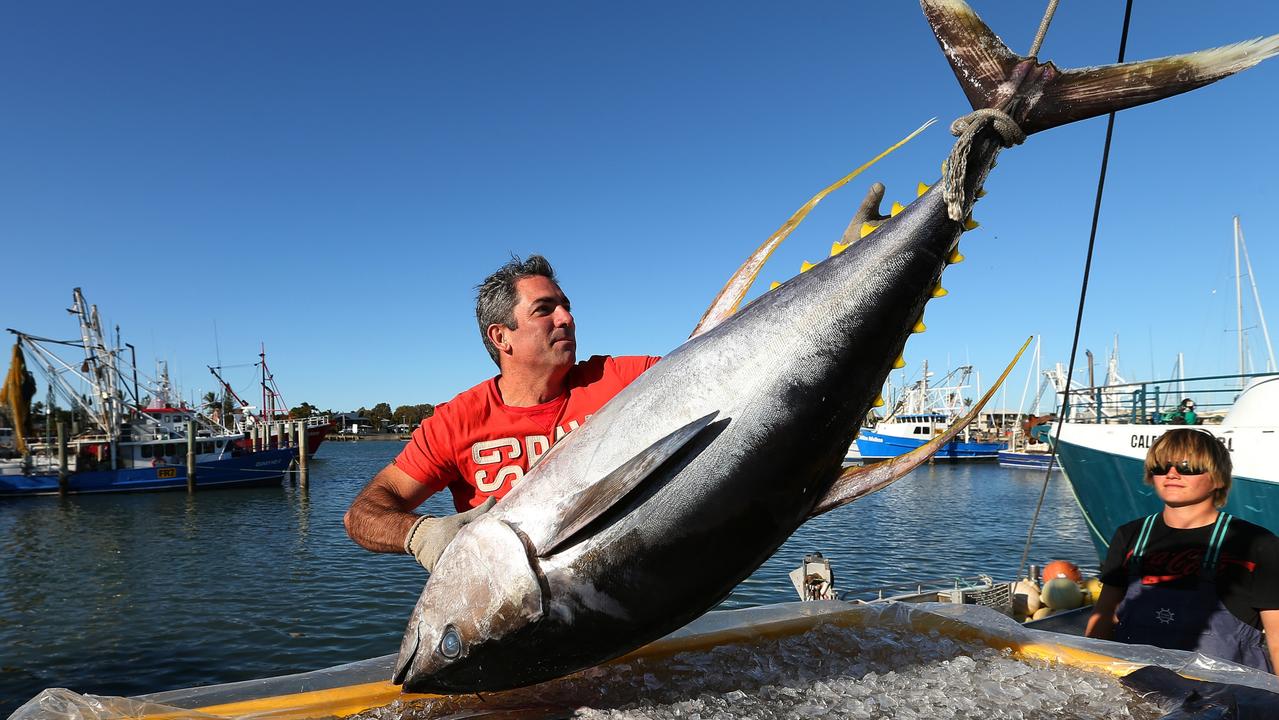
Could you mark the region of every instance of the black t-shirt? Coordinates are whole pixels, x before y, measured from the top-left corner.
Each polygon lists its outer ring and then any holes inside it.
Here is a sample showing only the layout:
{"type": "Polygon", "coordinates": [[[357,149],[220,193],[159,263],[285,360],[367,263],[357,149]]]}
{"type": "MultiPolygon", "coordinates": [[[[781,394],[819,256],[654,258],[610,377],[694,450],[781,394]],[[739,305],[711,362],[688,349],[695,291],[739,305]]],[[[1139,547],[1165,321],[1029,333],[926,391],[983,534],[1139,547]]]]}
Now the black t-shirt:
{"type": "MultiPolygon", "coordinates": [[[[1216,572],[1217,595],[1234,616],[1257,629],[1262,629],[1258,611],[1279,608],[1279,538],[1266,529],[1236,517],[1232,519],[1223,542],[1216,572]]],[[[1214,528],[1213,524],[1191,529],[1175,529],[1167,527],[1160,513],[1155,520],[1142,561],[1141,574],[1143,583],[1181,589],[1192,589],[1199,583],[1203,559],[1214,528]]],[[[1128,561],[1144,521],[1144,517],[1121,526],[1112,539],[1107,556],[1101,568],[1100,579],[1106,585],[1125,587],[1128,581],[1128,561]]]]}

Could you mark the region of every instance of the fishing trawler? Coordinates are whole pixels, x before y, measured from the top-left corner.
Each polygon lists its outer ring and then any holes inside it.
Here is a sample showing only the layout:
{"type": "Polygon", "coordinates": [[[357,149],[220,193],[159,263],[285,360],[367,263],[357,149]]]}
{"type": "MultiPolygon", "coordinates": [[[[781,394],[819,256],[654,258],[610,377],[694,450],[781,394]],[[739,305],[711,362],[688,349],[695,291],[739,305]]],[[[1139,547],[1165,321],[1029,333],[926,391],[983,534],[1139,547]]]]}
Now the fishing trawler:
{"type": "Polygon", "coordinates": [[[71,313],[79,319],[80,341],[59,341],[9,329],[16,337],[11,366],[1,396],[13,417],[13,447],[0,462],[0,497],[143,491],[187,488],[189,476],[199,488],[241,486],[279,482],[297,453],[298,438],[306,437],[299,422],[266,418],[241,429],[229,429],[175,398],[165,363],[161,363],[154,383],[147,388],[150,398],[144,398],[130,344],[111,343],[103,332],[97,306],[88,304],[79,288],[74,289],[71,313]],[[25,369],[28,356],[43,375],[49,387],[48,416],[42,438],[27,437],[28,408],[35,390],[34,377],[25,369]],[[55,436],[55,396],[65,402],[73,421],[60,423],[55,436]],[[68,362],[52,349],[56,346],[73,347],[83,352],[83,360],[68,362]],[[131,350],[126,360],[124,346],[131,350]]]}
{"type": "MultiPolygon", "coordinates": [[[[260,348],[259,361],[253,365],[260,370],[259,386],[261,391],[261,406],[254,407],[240,396],[223,376],[221,366],[207,366],[210,372],[224,391],[220,402],[211,393],[211,418],[224,428],[243,434],[240,446],[247,449],[252,427],[265,424],[271,430],[279,430],[283,423],[290,421],[289,411],[266,360],[264,343],[260,348]]],[[[327,415],[311,415],[301,420],[308,456],[314,456],[319,447],[332,431],[334,427],[334,421],[327,415]]],[[[281,443],[278,432],[268,433],[268,445],[281,443]]]]}
{"type": "MultiPolygon", "coordinates": [[[[973,369],[971,365],[960,366],[949,373],[936,385],[929,385],[930,374],[925,361],[922,377],[904,390],[885,418],[869,428],[863,428],[854,442],[861,461],[872,462],[894,458],[916,449],[947,430],[953,422],[964,415],[970,402],[964,395],[973,369]]],[[[995,460],[999,450],[1004,449],[1007,444],[983,436],[980,432],[966,428],[960,435],[938,451],[934,457],[941,460],[995,460]]]]}

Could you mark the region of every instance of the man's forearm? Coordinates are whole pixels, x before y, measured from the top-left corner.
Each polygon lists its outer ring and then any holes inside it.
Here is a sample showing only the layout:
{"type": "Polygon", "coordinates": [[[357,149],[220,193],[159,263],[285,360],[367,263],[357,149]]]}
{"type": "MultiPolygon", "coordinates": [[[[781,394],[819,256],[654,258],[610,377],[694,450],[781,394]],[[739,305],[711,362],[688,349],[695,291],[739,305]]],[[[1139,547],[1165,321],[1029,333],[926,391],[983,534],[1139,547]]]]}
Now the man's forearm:
{"type": "Polygon", "coordinates": [[[401,509],[388,492],[367,488],[354,501],[344,517],[344,523],[347,533],[356,543],[369,550],[388,553],[405,553],[404,542],[409,529],[419,516],[401,509]]]}

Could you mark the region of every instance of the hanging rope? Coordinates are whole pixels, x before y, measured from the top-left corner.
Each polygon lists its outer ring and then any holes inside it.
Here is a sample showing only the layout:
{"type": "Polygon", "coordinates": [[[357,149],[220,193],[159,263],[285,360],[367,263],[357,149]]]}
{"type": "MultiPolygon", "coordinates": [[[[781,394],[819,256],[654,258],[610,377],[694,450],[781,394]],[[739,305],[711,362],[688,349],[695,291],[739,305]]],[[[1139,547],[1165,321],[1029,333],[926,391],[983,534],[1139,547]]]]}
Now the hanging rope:
{"type": "MultiPolygon", "coordinates": [[[[947,205],[948,216],[952,221],[961,222],[965,219],[969,205],[962,184],[967,168],[968,158],[975,135],[986,126],[992,126],[999,134],[1004,148],[1023,143],[1026,135],[1008,115],[996,109],[988,108],[975,111],[954,121],[951,126],[951,134],[960,138],[952,149],[944,170],[943,197],[947,205]]],[[[1027,57],[1036,57],[1056,11],[1059,0],[1050,0],[1027,57]]]]}
{"type": "Polygon", "coordinates": [[[1036,36],[1028,53],[1027,57],[1037,57],[1038,53],[1057,7],[1059,0],[1050,0],[1044,16],[1038,29],[1036,36]]]}
{"type": "MultiPolygon", "coordinates": [[[[1045,475],[1038,502],[1031,523],[1021,559],[1018,567],[1023,576],[1027,575],[1027,561],[1034,533],[1043,504],[1052,470],[1052,466],[1056,459],[1061,429],[1067,418],[1071,382],[1076,359],[1083,314],[1095,245],[1096,236],[1116,113],[1109,114],[1096,193],[1089,240],[1082,281],[1069,363],[1067,367],[1062,417],[1058,421],[1054,434],[1052,446],[1053,455],[1045,475]]],[[[1117,63],[1124,63],[1133,0],[1127,0],[1126,4],[1117,63]]]]}
{"type": "Polygon", "coordinates": [[[1026,135],[1009,115],[995,108],[983,108],[955,120],[950,127],[951,134],[958,137],[946,162],[944,171],[943,198],[946,203],[950,219],[961,223],[966,217],[970,204],[965,194],[963,182],[967,172],[968,159],[973,142],[978,132],[987,127],[992,127],[1000,136],[1002,146],[1006,148],[1023,143],[1026,135]]]}

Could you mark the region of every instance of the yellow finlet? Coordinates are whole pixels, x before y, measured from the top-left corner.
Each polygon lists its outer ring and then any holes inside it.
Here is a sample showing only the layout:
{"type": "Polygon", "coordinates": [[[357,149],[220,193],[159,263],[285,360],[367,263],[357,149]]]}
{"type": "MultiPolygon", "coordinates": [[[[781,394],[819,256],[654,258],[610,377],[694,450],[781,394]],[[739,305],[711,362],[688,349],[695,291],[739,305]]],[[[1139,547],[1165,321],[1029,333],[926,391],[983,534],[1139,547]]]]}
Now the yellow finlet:
{"type": "Polygon", "coordinates": [[[807,272],[817,265],[804,261],[801,265],[800,272],[803,273],[807,272]]]}
{"type": "Polygon", "coordinates": [[[885,403],[882,395],[876,397],[873,403],[873,407],[883,407],[885,403]]]}
{"type": "Polygon", "coordinates": [[[864,238],[876,229],[877,226],[873,225],[868,222],[864,222],[861,227],[859,234],[860,238],[864,238]]]}
{"type": "Polygon", "coordinates": [[[986,192],[984,188],[980,188],[976,191],[975,196],[977,198],[981,198],[985,196],[986,192]]]}
{"type": "Polygon", "coordinates": [[[970,217],[965,220],[963,226],[966,232],[975,229],[981,225],[970,217]]]}
{"type": "Polygon", "coordinates": [[[949,291],[947,290],[939,284],[935,288],[930,295],[934,298],[938,298],[943,297],[949,294],[949,291]]]}
{"type": "Polygon", "coordinates": [[[832,243],[831,252],[831,257],[838,255],[851,246],[852,242],[845,244],[836,241],[832,243]]]}
{"type": "Polygon", "coordinates": [[[965,258],[960,252],[958,246],[954,249],[953,249],[948,259],[948,264],[956,264],[962,262],[965,258]]]}
{"type": "Polygon", "coordinates": [[[776,281],[774,281],[770,284],[769,291],[774,290],[779,287],[780,287],[781,283],[776,281]]]}
{"type": "Polygon", "coordinates": [[[898,215],[898,214],[906,208],[898,202],[894,201],[891,207],[890,213],[890,217],[894,217],[898,215]]]}
{"type": "Polygon", "coordinates": [[[925,332],[927,328],[923,321],[921,316],[921,319],[916,323],[912,329],[912,333],[921,333],[925,332]]]}
{"type": "Polygon", "coordinates": [[[893,369],[900,369],[905,367],[906,363],[903,356],[899,355],[895,361],[894,360],[893,369]]]}
{"type": "Polygon", "coordinates": [[[922,182],[919,182],[917,188],[917,197],[922,196],[929,190],[931,186],[922,182]]]}

